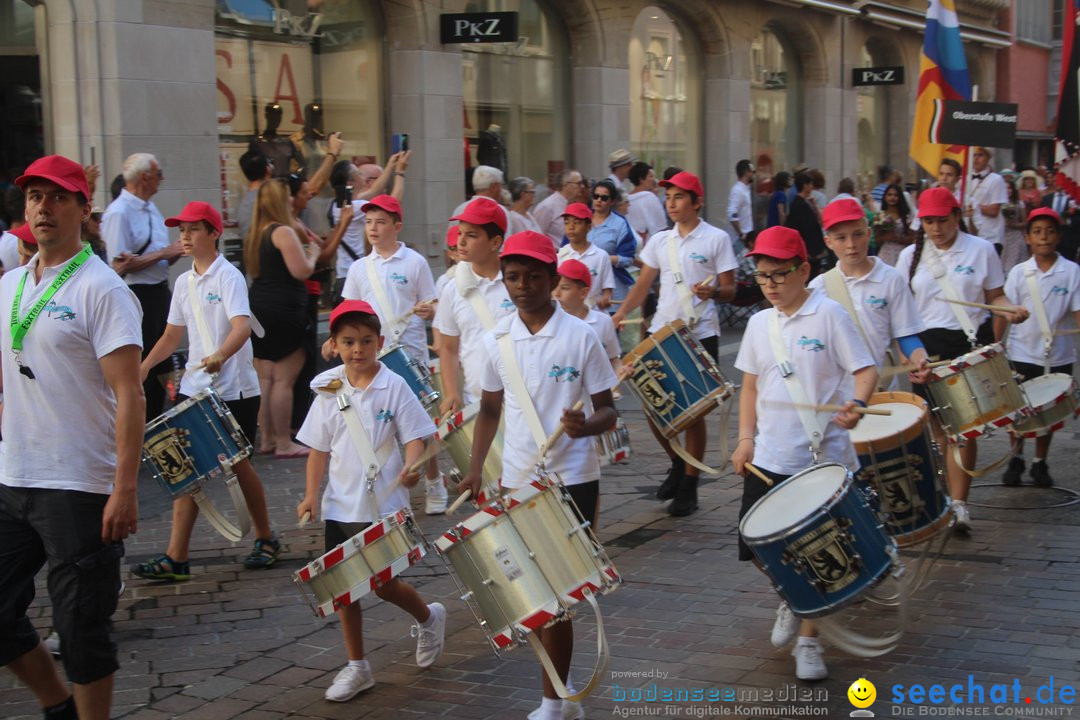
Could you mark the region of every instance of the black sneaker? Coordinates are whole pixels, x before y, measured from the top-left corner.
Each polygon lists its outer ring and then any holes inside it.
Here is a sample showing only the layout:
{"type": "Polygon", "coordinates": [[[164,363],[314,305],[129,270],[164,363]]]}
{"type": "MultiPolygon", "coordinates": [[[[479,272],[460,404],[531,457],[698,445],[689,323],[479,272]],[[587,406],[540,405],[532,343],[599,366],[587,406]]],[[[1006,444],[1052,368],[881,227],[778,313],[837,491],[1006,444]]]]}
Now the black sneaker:
{"type": "Polygon", "coordinates": [[[256,539],[251,553],[246,557],[243,564],[248,569],[263,569],[271,567],[275,562],[281,550],[281,545],[276,536],[269,539],[256,539]]]}
{"type": "Polygon", "coordinates": [[[697,491],[698,477],[683,475],[678,483],[674,499],[668,506],[667,511],[672,517],[682,517],[690,515],[698,509],[697,491]]]}
{"type": "Polygon", "coordinates": [[[673,460],[668,475],[656,491],[656,497],[660,500],[669,500],[675,497],[679,482],[684,475],[685,469],[685,462],[681,460],[673,460]]]}
{"type": "Polygon", "coordinates": [[[1019,486],[1021,483],[1022,475],[1025,469],[1025,463],[1023,458],[1014,456],[1010,460],[1008,465],[1002,477],[1002,483],[1007,486],[1019,486]]]}
{"type": "Polygon", "coordinates": [[[1035,486],[1046,488],[1053,486],[1053,481],[1048,472],[1048,468],[1045,461],[1033,462],[1030,472],[1030,474],[1035,486]]]}

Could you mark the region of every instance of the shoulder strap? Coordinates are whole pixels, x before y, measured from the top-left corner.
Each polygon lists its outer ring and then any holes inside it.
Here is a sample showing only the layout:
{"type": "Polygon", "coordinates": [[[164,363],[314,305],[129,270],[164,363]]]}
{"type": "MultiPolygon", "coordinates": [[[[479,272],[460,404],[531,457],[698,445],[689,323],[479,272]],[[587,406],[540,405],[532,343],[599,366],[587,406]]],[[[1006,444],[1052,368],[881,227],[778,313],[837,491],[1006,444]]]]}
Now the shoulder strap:
{"type": "Polygon", "coordinates": [[[376,261],[376,253],[367,257],[366,267],[369,283],[372,287],[377,303],[382,310],[382,316],[389,327],[384,328],[395,343],[399,339],[404,329],[395,317],[394,310],[375,265],[376,261]]]}
{"type": "Polygon", "coordinates": [[[675,283],[675,288],[679,301],[683,308],[687,318],[687,322],[691,327],[695,326],[700,319],[699,313],[693,302],[693,295],[685,279],[681,262],[678,255],[678,247],[679,235],[677,229],[672,229],[668,236],[668,246],[667,250],[670,269],[675,283]]]}
{"type": "Polygon", "coordinates": [[[873,350],[870,345],[868,337],[856,312],[849,290],[838,265],[825,273],[823,279],[827,295],[833,300],[841,304],[851,317],[868,349],[873,350]]]}
{"type": "Polygon", "coordinates": [[[360,255],[342,238],[339,245],[353,261],[360,260],[360,255]]]}
{"type": "MultiPolygon", "coordinates": [[[[923,255],[928,258],[931,272],[946,298],[953,301],[962,300],[956,291],[949,278],[947,269],[941,259],[941,255],[930,239],[924,239],[923,255]]],[[[948,303],[973,348],[977,347],[976,330],[969,316],[960,304],[953,302],[948,303]]]]}
{"type": "Polygon", "coordinates": [[[211,347],[212,340],[209,329],[202,306],[197,295],[196,279],[194,265],[188,275],[188,286],[189,300],[196,323],[202,342],[202,346],[203,357],[209,356],[214,351],[211,347]]]}
{"type": "Polygon", "coordinates": [[[773,309],[769,322],[769,335],[775,357],[782,377],[792,401],[795,405],[799,419],[810,441],[810,449],[816,464],[824,432],[802,384],[796,376],[781,333],[779,312],[773,309]]]}
{"type": "Polygon", "coordinates": [[[338,409],[341,413],[351,440],[360,454],[362,461],[366,463],[365,478],[367,491],[374,493],[374,484],[380,470],[388,458],[392,447],[392,443],[387,443],[381,448],[382,452],[378,452],[373,448],[370,440],[360,421],[359,417],[350,404],[349,396],[353,390],[348,383],[342,383],[335,393],[338,409]]]}
{"type": "Polygon", "coordinates": [[[1032,265],[1024,268],[1024,273],[1029,293],[1043,340],[1044,374],[1048,374],[1050,367],[1050,357],[1053,341],[1053,332],[1050,325],[1037,276],[1037,268],[1032,265]]]}
{"type": "Polygon", "coordinates": [[[475,275],[471,269],[471,265],[460,263],[453,269],[454,278],[459,294],[469,302],[474,313],[478,318],[485,329],[489,331],[495,326],[495,320],[478,289],[475,275]]]}
{"type": "Polygon", "coordinates": [[[527,424],[539,451],[539,456],[542,462],[546,451],[547,437],[535,407],[529,394],[515,356],[509,331],[497,338],[500,354],[504,364],[510,384],[509,390],[519,402],[527,424]]]}

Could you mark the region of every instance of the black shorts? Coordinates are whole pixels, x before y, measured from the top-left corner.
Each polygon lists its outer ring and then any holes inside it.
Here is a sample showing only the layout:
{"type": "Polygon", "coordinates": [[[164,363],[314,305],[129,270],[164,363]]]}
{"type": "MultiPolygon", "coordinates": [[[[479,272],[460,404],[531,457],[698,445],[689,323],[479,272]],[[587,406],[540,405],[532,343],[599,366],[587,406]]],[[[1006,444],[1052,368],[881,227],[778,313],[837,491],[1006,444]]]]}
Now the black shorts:
{"type": "MultiPolygon", "coordinates": [[[[973,349],[965,333],[960,330],[932,328],[919,333],[919,337],[924,346],[927,356],[935,356],[942,360],[950,360],[969,353],[973,349]]],[[[990,344],[994,342],[993,331],[991,321],[987,320],[976,331],[976,342],[981,346],[990,344]]],[[[924,384],[913,384],[913,391],[925,400],[930,401],[929,395],[924,384]]]]}
{"type": "MultiPolygon", "coordinates": [[[[253,442],[256,434],[258,423],[258,415],[261,399],[257,394],[257,396],[224,401],[226,405],[238,424],[245,437],[249,442],[253,442]]],[[[186,400],[190,397],[181,393],[177,397],[177,403],[186,400]]]]}
{"type": "Polygon", "coordinates": [[[583,520],[595,524],[597,520],[597,515],[599,495],[599,481],[595,480],[587,483],[566,486],[567,490],[577,506],[583,520]]]}
{"type": "MultiPolygon", "coordinates": [[[[772,487],[767,486],[764,482],[754,475],[749,473],[743,478],[743,494],[738,518],[740,522],[754,504],[774,488],[792,476],[784,475],[757,468],[774,482],[772,487]]],[[[743,561],[750,561],[755,557],[739,531],[738,536],[738,560],[743,561]]]]}
{"type": "MultiPolygon", "coordinates": [[[[1021,376],[1021,381],[1027,381],[1043,375],[1044,371],[1043,366],[1030,363],[1016,361],[1012,361],[1011,365],[1015,372],[1021,376]]],[[[1051,373],[1058,373],[1072,375],[1073,364],[1068,364],[1049,368],[1051,373]]]]}
{"type": "Polygon", "coordinates": [[[339,545],[341,545],[354,536],[365,530],[373,524],[369,522],[343,522],[327,519],[324,524],[325,552],[329,552],[339,545]]]}

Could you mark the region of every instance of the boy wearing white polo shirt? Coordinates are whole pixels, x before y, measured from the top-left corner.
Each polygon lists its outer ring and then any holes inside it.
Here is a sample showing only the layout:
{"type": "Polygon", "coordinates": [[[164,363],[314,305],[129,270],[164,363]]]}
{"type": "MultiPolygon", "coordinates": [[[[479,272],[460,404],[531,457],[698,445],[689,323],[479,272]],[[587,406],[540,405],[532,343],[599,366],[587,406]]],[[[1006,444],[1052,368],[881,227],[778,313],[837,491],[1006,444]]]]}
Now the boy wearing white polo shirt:
{"type": "MultiPolygon", "coordinates": [[[[349,299],[336,307],[330,315],[331,342],[344,364],[319,374],[311,383],[316,396],[296,439],[313,449],[308,456],[305,495],[297,507],[297,518],[325,519],[325,552],[341,545],[377,521],[409,507],[408,488],[418,483],[418,473],[410,470],[424,450],[425,441],[435,433],[435,425],[405,381],[376,359],[383,343],[379,319],[369,303],[349,299]],[[329,479],[320,505],[318,499],[321,484],[329,469],[329,479]],[[404,462],[398,449],[398,443],[405,447],[404,462]]],[[[440,603],[427,604],[410,584],[396,577],[378,586],[374,592],[382,599],[397,605],[415,618],[414,634],[418,636],[416,660],[420,668],[432,665],[443,649],[446,612],[440,603]]],[[[338,611],[349,661],[324,694],[328,701],[345,702],[375,683],[364,653],[361,605],[356,601],[338,611]]]]}
{"type": "MultiPolygon", "coordinates": [[[[192,268],[178,277],[173,292],[166,326],[162,336],[142,362],[143,381],[152,368],[172,355],[187,332],[188,360],[180,385],[178,402],[212,385],[249,440],[255,437],[260,400],[260,389],[253,363],[251,336],[251,314],[245,277],[216,249],[222,226],[219,212],[206,202],[189,202],[180,215],[165,220],[166,227],[180,227],[180,243],[184,253],[193,259],[192,268]]],[[[178,581],[190,580],[189,547],[193,528],[199,513],[198,506],[189,495],[173,500],[173,522],[167,550],[163,555],[130,567],[131,573],[144,579],[178,581]]],[[[255,545],[243,564],[249,569],[268,568],[274,564],[280,551],[280,544],[270,526],[264,488],[249,459],[244,459],[233,467],[255,529],[255,545]]]]}
{"type": "Polygon", "coordinates": [[[596,307],[603,310],[611,306],[612,294],[615,286],[614,277],[610,256],[587,240],[591,228],[592,212],[584,203],[570,203],[563,213],[564,228],[568,243],[561,248],[558,253],[559,263],[571,259],[579,260],[588,268],[592,276],[590,291],[586,301],[589,307],[596,307]]]}
{"type": "MultiPolygon", "coordinates": [[[[482,397],[474,435],[472,463],[458,490],[469,489],[475,497],[481,486],[481,470],[505,407],[506,411],[503,456],[502,486],[512,489],[523,487],[535,476],[539,448],[562,422],[566,432],[546,454],[546,470],[558,474],[586,520],[595,518],[599,494],[600,467],[593,436],[600,435],[616,422],[611,390],[617,380],[595,333],[581,320],[566,314],[551,297],[557,280],[556,253],[547,235],[527,230],[509,237],[501,253],[504,283],[518,311],[498,322],[493,331],[484,335],[486,359],[482,377],[482,397]],[[571,409],[579,401],[592,401],[593,414],[571,409]],[[500,347],[508,344],[513,364],[509,367],[500,347]],[[534,429],[531,415],[540,426],[534,429]]],[[[573,629],[569,619],[537,632],[563,683],[567,682],[573,650],[573,629]]],[[[544,720],[582,717],[580,705],[561,700],[545,673],[542,706],[529,717],[544,720]]]]}
{"type": "MultiPolygon", "coordinates": [[[[1060,240],[1061,218],[1051,207],[1034,209],[1027,218],[1026,240],[1033,256],[1010,270],[1004,286],[1005,295],[1019,305],[1031,310],[1035,320],[1014,326],[1009,336],[1006,350],[1013,367],[1024,381],[1043,375],[1045,371],[1070,375],[1076,358],[1075,344],[1069,336],[1055,334],[1068,325],[1068,318],[1073,317],[1075,326],[1080,326],[1080,266],[1060,256],[1057,249],[1060,240]],[[1038,309],[1040,304],[1045,318],[1045,330],[1038,309]],[[1038,297],[1032,294],[1032,283],[1038,288],[1038,297]]],[[[1053,483],[1046,461],[1053,434],[1052,431],[1035,439],[1035,454],[1030,473],[1035,485],[1041,487],[1051,487],[1053,483]]],[[[1015,437],[1014,454],[1002,478],[1004,485],[1016,486],[1020,484],[1025,465],[1023,458],[1023,437],[1015,437]]],[[[1003,337],[1007,320],[995,318],[995,337],[1003,337]]]]}
{"type": "MultiPolygon", "coordinates": [[[[650,334],[676,319],[681,319],[689,325],[706,350],[716,359],[718,352],[719,323],[715,301],[727,302],[735,298],[735,271],[738,266],[728,234],[700,219],[705,190],[697,176],[684,170],[659,184],[666,188],[666,211],[676,226],[650,237],[641,254],[642,267],[637,280],[613,318],[616,327],[644,301],[655,279],[661,278],[657,309],[649,329],[650,334]]],[[[686,464],[671,448],[669,442],[650,422],[648,426],[673,463],[672,467],[657,492],[657,498],[664,500],[674,498],[667,510],[672,516],[685,516],[697,510],[697,486],[699,470],[686,464]]],[[[686,429],[685,448],[698,462],[704,458],[708,439],[704,416],[686,429]]]]}
{"type": "MultiPolygon", "coordinates": [[[[398,240],[403,218],[400,203],[395,197],[383,194],[375,197],[361,207],[368,239],[373,251],[350,265],[342,293],[344,299],[369,301],[378,314],[384,335],[390,343],[401,343],[412,359],[426,367],[429,359],[425,322],[433,319],[438,298],[430,265],[422,256],[398,240]]],[[[427,473],[425,510],[427,514],[438,514],[445,511],[447,496],[444,479],[438,469],[437,458],[432,458],[428,465],[427,473]]]]}
{"type": "MultiPolygon", "coordinates": [[[[927,354],[917,334],[925,329],[916,309],[914,299],[904,277],[891,266],[875,257],[868,256],[870,232],[864,211],[856,200],[840,199],[827,205],[822,214],[826,245],[838,257],[838,264],[833,270],[816,276],[809,284],[810,290],[821,290],[847,310],[880,371],[886,364],[886,352],[895,339],[904,358],[921,369],[908,375],[912,383],[926,383],[931,372],[927,366],[927,354]]],[[[895,376],[890,384],[895,385],[895,376]]]]}
{"type": "Polygon", "coordinates": [[[597,335],[612,365],[613,370],[618,373],[621,367],[620,356],[621,348],[609,315],[588,307],[586,300],[592,280],[592,276],[588,268],[580,260],[564,260],[558,267],[559,280],[553,295],[559,302],[564,311],[585,321],[597,335]]]}
{"type": "MultiPolygon", "coordinates": [[[[757,261],[754,276],[773,308],[751,316],[734,366],[743,372],[739,409],[739,438],[731,459],[736,473],[744,475],[740,520],[769,489],[762,480],[745,472],[747,463],[752,463],[776,484],[819,462],[839,462],[854,471],[859,464],[848,432],[861,418],[851,410],[857,405],[864,406],[876,387],[877,372],[872,358],[845,309],[822,293],[812,292],[804,286],[810,273],[805,245],[798,231],[778,225],[760,233],[750,254],[757,261]],[[819,413],[794,407],[800,393],[812,404],[842,404],[846,408],[829,421],[819,413]],[[774,332],[790,360],[781,361],[773,350],[774,332]],[[811,451],[811,432],[820,438],[817,459],[811,451]],[[782,374],[782,366],[793,370],[787,377],[782,374]]],[[[771,637],[774,646],[784,647],[797,635],[801,635],[792,652],[796,660],[796,676],[802,680],[819,680],[827,677],[822,648],[811,621],[800,621],[785,603],[780,604],[771,637]]],[[[752,560],[754,556],[739,534],[739,560],[752,560]]]]}
{"type": "Polygon", "coordinates": [[[492,329],[498,320],[515,311],[502,279],[499,254],[507,224],[506,214],[501,206],[484,198],[477,198],[468,204],[461,213],[450,219],[459,223],[453,228],[458,234],[458,245],[461,261],[441,294],[433,326],[440,334],[439,354],[444,393],[439,408],[442,415],[453,412],[480,399],[480,384],[484,362],[483,335],[492,329]],[[459,377],[464,374],[464,390],[459,385],[459,377]]]}

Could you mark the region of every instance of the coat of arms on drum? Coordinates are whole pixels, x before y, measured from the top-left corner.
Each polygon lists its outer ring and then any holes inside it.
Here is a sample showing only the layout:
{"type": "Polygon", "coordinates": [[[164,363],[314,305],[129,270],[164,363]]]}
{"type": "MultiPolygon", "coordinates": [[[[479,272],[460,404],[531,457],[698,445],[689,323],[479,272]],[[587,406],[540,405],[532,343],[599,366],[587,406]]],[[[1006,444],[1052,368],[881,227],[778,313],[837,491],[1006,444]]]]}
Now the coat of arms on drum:
{"type": "Polygon", "coordinates": [[[788,546],[784,553],[784,564],[794,563],[804,573],[813,573],[807,577],[823,594],[828,594],[838,592],[856,580],[859,575],[859,571],[857,563],[845,548],[847,529],[851,522],[841,517],[829,520],[801,536],[788,546]]]}
{"type": "Polygon", "coordinates": [[[168,428],[151,437],[144,445],[145,450],[159,470],[163,478],[170,484],[176,484],[182,481],[192,470],[192,462],[185,450],[190,444],[187,438],[188,432],[182,428],[168,428]]]}
{"type": "Polygon", "coordinates": [[[656,413],[661,415],[670,413],[675,406],[675,395],[666,391],[660,381],[668,378],[667,373],[662,369],[666,366],[660,361],[653,359],[647,359],[635,364],[632,381],[638,390],[642,398],[647,401],[656,413]]]}

